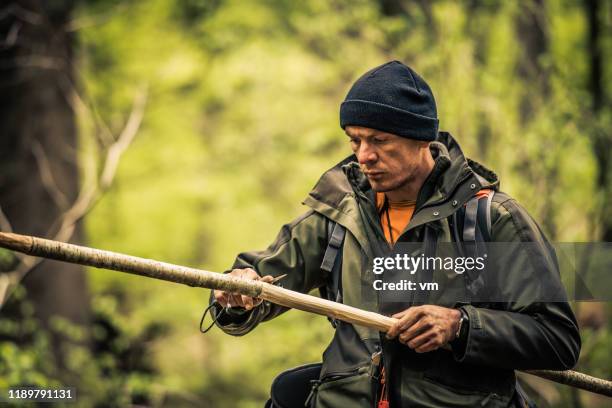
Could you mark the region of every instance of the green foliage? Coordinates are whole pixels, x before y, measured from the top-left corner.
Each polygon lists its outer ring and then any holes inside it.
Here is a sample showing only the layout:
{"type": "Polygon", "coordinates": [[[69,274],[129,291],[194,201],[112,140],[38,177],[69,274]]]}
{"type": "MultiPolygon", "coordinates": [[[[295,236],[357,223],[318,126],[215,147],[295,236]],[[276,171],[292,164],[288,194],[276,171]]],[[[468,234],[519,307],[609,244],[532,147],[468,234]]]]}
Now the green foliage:
{"type": "MultiPolygon", "coordinates": [[[[24,289],[18,286],[6,307],[11,308],[15,306],[20,309],[8,317],[0,317],[0,389],[28,386],[42,388],[76,387],[76,407],[120,407],[132,404],[156,404],[162,395],[154,384],[159,375],[155,364],[151,357],[151,345],[166,333],[165,326],[158,322],[139,328],[131,327],[117,308],[119,293],[100,293],[93,298],[92,307],[93,323],[91,327],[79,327],[60,317],[54,317],[45,326],[35,317],[32,305],[27,301],[24,289]],[[60,350],[51,341],[59,335],[65,340],[60,350]],[[63,354],[63,366],[58,365],[59,353],[63,354]]],[[[71,403],[57,406],[75,406],[71,403]]]]}
{"type": "MultiPolygon", "coordinates": [[[[118,2],[100,0],[82,5],[77,17],[90,22],[78,30],[78,69],[83,94],[114,135],[121,131],[138,88],[147,83],[149,92],[144,121],[136,139],[122,158],[113,187],[86,220],[88,245],[221,272],[230,267],[236,252],[267,246],[282,225],[304,210],[299,204],[321,173],[348,154],[348,145],[338,125],[338,106],[352,82],[365,70],[391,59],[400,59],[413,67],[430,83],[437,98],[441,127],[457,137],[467,155],[493,168],[501,177],[503,190],[518,198],[556,241],[593,240],[594,220],[606,211],[609,194],[597,190],[592,134],[610,134],[611,122],[609,111],[594,117],[589,103],[586,18],[580,2],[547,2],[542,17],[547,31],[548,47],[536,62],[548,73],[544,78],[519,76],[518,67],[524,60],[525,47],[517,34],[516,20],[525,10],[518,2],[474,1],[401,2],[400,12],[389,7],[390,2],[335,0],[229,0],[225,1],[163,0],[118,2]]],[[[121,406],[144,401],[154,406],[261,406],[275,373],[297,364],[317,361],[333,333],[325,319],[292,311],[243,338],[231,338],[215,330],[203,337],[196,328],[208,299],[208,292],[94,269],[89,273],[96,312],[108,325],[97,323],[91,331],[92,341],[105,347],[91,354],[77,344],[70,351],[68,371],[79,371],[79,388],[93,405],[113,396],[110,405],[121,406]]],[[[33,337],[26,347],[17,349],[9,342],[0,342],[0,368],[4,384],[48,384],[54,376],[46,364],[49,348],[44,334],[26,319],[22,322],[0,320],[0,330],[26,330],[33,337]]],[[[97,169],[87,158],[101,148],[93,140],[100,127],[92,116],[80,113],[83,179],[88,180],[97,169]]],[[[610,342],[607,328],[581,369],[604,375],[611,365],[604,357],[610,342]]],[[[79,342],[87,335],[58,319],[49,325],[79,342]]],[[[610,78],[609,58],[607,54],[605,77],[610,78]]],[[[0,252],[0,265],[6,264],[4,253],[0,252]]],[[[559,404],[568,406],[569,394],[559,404]]]]}
{"type": "Polygon", "coordinates": [[[0,250],[0,272],[6,272],[10,271],[15,267],[18,262],[18,260],[13,252],[2,248],[0,250]]]}

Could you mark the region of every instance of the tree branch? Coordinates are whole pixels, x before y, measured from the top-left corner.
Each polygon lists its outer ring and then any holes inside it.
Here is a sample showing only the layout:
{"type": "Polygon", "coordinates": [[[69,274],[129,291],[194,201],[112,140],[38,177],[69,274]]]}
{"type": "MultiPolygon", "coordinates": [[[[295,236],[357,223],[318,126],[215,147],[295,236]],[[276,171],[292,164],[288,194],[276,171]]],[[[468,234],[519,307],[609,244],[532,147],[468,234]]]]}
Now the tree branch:
{"type": "Polygon", "coordinates": [[[105,166],[104,166],[100,180],[101,187],[106,190],[110,185],[113,179],[120,159],[135,137],[143,118],[147,99],[147,87],[143,87],[136,97],[134,102],[134,106],[126,124],[123,130],[114,144],[109,149],[107,153],[105,166]]]}
{"type": "MultiPolygon", "coordinates": [[[[95,205],[112,184],[121,157],[133,141],[141,125],[147,101],[148,88],[145,84],[135,97],[132,110],[124,127],[117,139],[107,150],[103,169],[98,179],[89,185],[84,186],[70,208],[65,211],[48,231],[47,236],[53,236],[53,240],[68,242],[73,235],[78,221],[86,215],[95,205]]],[[[2,274],[0,278],[0,308],[4,305],[14,287],[35,267],[40,263],[43,259],[24,255],[16,268],[12,271],[2,274]]],[[[10,224],[2,212],[0,210],[0,226],[5,229],[4,224],[8,226],[5,230],[10,232],[10,224]]]]}
{"type": "Polygon", "coordinates": [[[34,140],[32,144],[32,152],[35,158],[43,186],[60,210],[66,209],[69,205],[68,199],[58,186],[53,175],[47,156],[38,140],[34,140]]]}

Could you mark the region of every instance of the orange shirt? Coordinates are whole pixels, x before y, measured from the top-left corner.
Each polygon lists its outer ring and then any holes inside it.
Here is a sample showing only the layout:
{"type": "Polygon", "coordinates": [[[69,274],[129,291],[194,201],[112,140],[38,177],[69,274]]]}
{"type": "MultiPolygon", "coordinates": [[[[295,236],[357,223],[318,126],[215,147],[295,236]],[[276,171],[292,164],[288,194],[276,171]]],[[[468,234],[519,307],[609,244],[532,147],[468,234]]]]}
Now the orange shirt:
{"type": "Polygon", "coordinates": [[[384,210],[386,197],[384,193],[378,192],[376,194],[376,206],[380,215],[380,219],[384,234],[387,240],[390,244],[394,244],[398,238],[410,222],[416,206],[416,201],[412,201],[388,202],[388,218],[387,215],[387,210],[384,210]],[[390,234],[390,230],[388,220],[390,220],[392,235],[390,234]]]}
{"type": "MultiPolygon", "coordinates": [[[[416,201],[389,202],[389,218],[391,222],[392,238],[389,232],[387,213],[388,212],[383,210],[386,198],[384,193],[378,192],[376,194],[376,206],[380,216],[380,220],[387,242],[393,245],[410,222],[416,206],[416,201]]],[[[491,190],[489,189],[483,189],[474,194],[479,199],[486,198],[491,190]]]]}

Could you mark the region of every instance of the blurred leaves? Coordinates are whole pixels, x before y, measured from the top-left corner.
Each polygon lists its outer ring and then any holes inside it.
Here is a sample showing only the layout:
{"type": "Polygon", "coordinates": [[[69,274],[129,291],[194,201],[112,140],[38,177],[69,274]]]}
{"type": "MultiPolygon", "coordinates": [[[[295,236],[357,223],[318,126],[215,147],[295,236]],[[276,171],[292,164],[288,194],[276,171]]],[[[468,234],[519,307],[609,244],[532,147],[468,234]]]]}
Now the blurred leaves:
{"type": "MultiPolygon", "coordinates": [[[[137,142],[128,152],[118,175],[117,186],[87,220],[91,245],[219,271],[227,269],[238,251],[266,247],[281,225],[303,210],[298,205],[322,172],[349,153],[338,122],[338,106],[352,82],[367,69],[394,58],[413,66],[431,85],[438,100],[441,127],[454,133],[468,155],[494,168],[500,174],[503,189],[519,199],[557,240],[589,239],[594,203],[596,165],[592,153],[590,125],[582,120],[588,112],[586,25],[580,3],[572,2],[546,4],[544,21],[549,47],[539,63],[546,67],[550,88],[545,95],[539,79],[518,76],[524,46],[517,35],[517,19],[524,9],[515,2],[465,2],[288,1],[284,0],[204,2],[157,0],[133,6],[107,23],[81,32],[85,86],[108,119],[128,105],[121,95],[137,80],[147,79],[153,85],[150,106],[137,142]],[[520,116],[526,97],[531,104],[528,120],[520,116]],[[92,58],[97,52],[105,56],[102,64],[92,58]]],[[[318,360],[332,333],[325,320],[293,311],[243,338],[230,338],[217,331],[202,337],[196,331],[198,316],[206,302],[206,293],[94,270],[92,277],[97,290],[113,285],[130,287],[127,302],[136,305],[128,318],[135,323],[163,321],[170,325],[168,338],[156,345],[156,357],[166,389],[194,393],[169,400],[179,405],[190,405],[193,397],[210,405],[260,406],[274,374],[293,365],[318,360]]]]}
{"type": "MultiPolygon", "coordinates": [[[[612,123],[609,109],[594,115],[589,97],[587,22],[581,1],[546,2],[538,12],[548,45],[532,64],[539,64],[545,78],[520,75],[526,52],[516,27],[519,16],[536,3],[488,1],[256,0],[152,0],[147,2],[98,0],[82,3],[75,19],[80,92],[95,110],[95,116],[116,133],[125,122],[139,84],[150,83],[150,94],[141,130],[119,165],[115,184],[85,221],[88,245],[221,272],[229,267],[238,251],[266,247],[282,225],[305,209],[299,205],[322,172],[350,153],[338,120],[339,105],[353,81],[368,69],[394,58],[409,64],[429,82],[437,99],[441,128],[454,134],[468,156],[487,164],[500,175],[502,189],[519,199],[555,241],[593,240],[610,201],[609,192],[597,187],[593,135],[609,140],[612,123]]],[[[203,337],[196,328],[209,293],[103,270],[90,270],[96,321],[88,335],[58,319],[50,326],[74,339],[67,370],[78,374],[85,405],[126,406],[133,403],[155,406],[261,406],[274,375],[292,366],[318,360],[333,332],[325,319],[292,311],[243,338],[231,338],[215,330],[203,337]],[[78,342],[92,341],[93,353],[78,342]]],[[[55,376],[47,367],[52,349],[27,309],[21,322],[0,319],[3,337],[18,331],[30,333],[30,345],[18,350],[8,341],[0,342],[0,382],[46,384],[55,376]]],[[[610,363],[605,357],[611,341],[607,324],[596,337],[585,331],[590,351],[580,369],[609,378],[610,363]]],[[[79,125],[84,164],[98,123],[90,117],[80,116],[79,125]]],[[[609,54],[604,53],[607,96],[610,90],[609,54]]],[[[0,250],[0,269],[12,263],[10,253],[0,250]]],[[[559,406],[573,406],[565,389],[559,406]]]]}
{"type": "Polygon", "coordinates": [[[0,248],[0,273],[4,272],[8,272],[12,270],[16,267],[18,263],[18,259],[15,254],[11,251],[7,250],[3,248],[0,248]]]}
{"type": "Polygon", "coordinates": [[[0,388],[24,386],[57,388],[62,387],[76,387],[77,406],[88,407],[114,407],[136,404],[152,404],[162,395],[155,387],[155,382],[159,374],[151,356],[151,345],[166,334],[166,326],[160,321],[140,328],[130,327],[123,315],[113,308],[117,298],[111,294],[98,293],[92,301],[94,321],[91,328],[92,338],[87,340],[85,329],[57,316],[51,320],[49,331],[45,330],[33,316],[31,304],[25,299],[24,287],[18,287],[6,308],[18,303],[20,312],[11,318],[0,317],[0,388]],[[60,334],[68,343],[62,342],[65,366],[58,368],[55,361],[57,350],[55,345],[50,344],[51,334],[60,334]],[[12,340],[19,338],[19,346],[12,340]]]}

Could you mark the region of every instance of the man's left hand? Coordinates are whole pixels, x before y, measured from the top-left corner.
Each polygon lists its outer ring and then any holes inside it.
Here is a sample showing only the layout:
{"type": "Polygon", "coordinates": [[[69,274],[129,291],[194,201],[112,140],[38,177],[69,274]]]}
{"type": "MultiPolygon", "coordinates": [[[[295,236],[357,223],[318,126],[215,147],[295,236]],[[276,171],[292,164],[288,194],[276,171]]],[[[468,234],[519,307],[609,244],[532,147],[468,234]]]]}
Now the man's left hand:
{"type": "Polygon", "coordinates": [[[435,350],[443,346],[455,338],[455,335],[459,327],[459,322],[461,315],[460,310],[431,305],[424,305],[409,308],[392,316],[393,318],[398,319],[387,333],[387,338],[392,339],[399,335],[399,342],[413,349],[418,353],[423,353],[435,350]]]}

